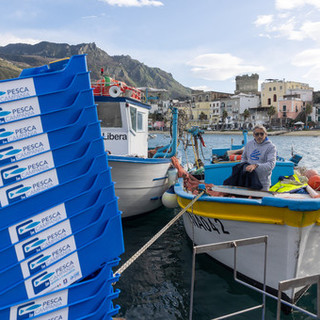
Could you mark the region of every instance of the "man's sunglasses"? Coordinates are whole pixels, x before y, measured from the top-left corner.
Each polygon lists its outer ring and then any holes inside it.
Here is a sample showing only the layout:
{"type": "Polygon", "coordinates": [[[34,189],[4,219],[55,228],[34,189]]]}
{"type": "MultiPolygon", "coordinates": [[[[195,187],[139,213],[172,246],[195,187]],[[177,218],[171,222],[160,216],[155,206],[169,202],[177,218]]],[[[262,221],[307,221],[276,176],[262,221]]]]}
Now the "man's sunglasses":
{"type": "Polygon", "coordinates": [[[253,134],[255,135],[253,136],[263,136],[266,134],[263,132],[258,132],[253,134]]]}

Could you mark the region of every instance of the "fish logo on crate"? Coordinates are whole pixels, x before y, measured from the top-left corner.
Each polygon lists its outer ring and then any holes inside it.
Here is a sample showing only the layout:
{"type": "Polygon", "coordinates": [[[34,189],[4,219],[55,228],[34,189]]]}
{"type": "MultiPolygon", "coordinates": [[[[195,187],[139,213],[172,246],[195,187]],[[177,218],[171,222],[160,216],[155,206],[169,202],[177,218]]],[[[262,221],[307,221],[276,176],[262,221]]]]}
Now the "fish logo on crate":
{"type": "Polygon", "coordinates": [[[14,164],[3,167],[0,171],[0,175],[2,179],[0,182],[0,186],[15,182],[19,180],[24,179],[31,176],[52,168],[54,167],[54,162],[53,157],[51,152],[26,159],[14,164]]]}
{"type": "Polygon", "coordinates": [[[26,258],[42,250],[43,249],[41,246],[42,244],[46,242],[46,238],[42,238],[42,239],[37,237],[26,243],[22,246],[23,251],[24,253],[24,257],[26,258]]]}
{"type": "Polygon", "coordinates": [[[72,234],[72,230],[71,225],[69,219],[57,225],[49,228],[38,235],[20,242],[15,245],[15,249],[18,260],[20,261],[52,245],[63,239],[67,238],[68,236],[72,234]]]}
{"type": "Polygon", "coordinates": [[[9,185],[0,189],[0,196],[1,206],[3,207],[9,204],[11,204],[28,197],[41,192],[58,185],[59,183],[57,175],[56,170],[52,170],[38,175],[36,175],[25,180],[21,183],[16,183],[12,185],[9,185]]]}
{"type": "Polygon", "coordinates": [[[23,221],[15,225],[9,227],[9,231],[11,243],[15,243],[22,240],[28,238],[36,233],[38,233],[44,229],[48,228],[61,221],[67,218],[66,209],[64,203],[59,205],[45,211],[29,219],[23,221]]]}
{"type": "Polygon", "coordinates": [[[8,131],[4,128],[1,128],[0,131],[0,144],[4,144],[8,142],[10,138],[14,133],[13,131],[8,131]]]}
{"type": "Polygon", "coordinates": [[[41,308],[42,305],[40,304],[36,304],[35,302],[32,302],[28,303],[17,308],[17,320],[21,320],[30,318],[37,314],[36,310],[40,308],[41,308]]]}
{"type": "Polygon", "coordinates": [[[18,240],[22,240],[36,233],[36,227],[42,222],[38,221],[29,220],[21,224],[16,227],[16,233],[18,236],[18,240]]]}
{"type": "Polygon", "coordinates": [[[56,288],[64,288],[80,279],[82,275],[79,259],[77,253],[74,253],[63,259],[54,265],[50,266],[42,273],[33,277],[29,278],[25,281],[25,289],[26,287],[28,297],[31,298],[39,294],[43,294],[56,288]]]}
{"type": "Polygon", "coordinates": [[[0,149],[0,164],[7,164],[12,162],[16,160],[16,158],[17,154],[21,153],[22,149],[15,149],[12,147],[5,147],[7,148],[0,149]]]}
{"type": "Polygon", "coordinates": [[[60,307],[68,305],[68,290],[64,290],[59,293],[51,294],[45,297],[39,298],[29,302],[11,307],[10,310],[10,320],[23,320],[38,316],[44,313],[49,312],[60,307]]]}
{"type": "Polygon", "coordinates": [[[33,79],[31,78],[27,78],[29,79],[21,79],[13,81],[7,81],[0,83],[0,102],[10,101],[32,96],[36,95],[36,92],[33,79]]]}
{"type": "Polygon", "coordinates": [[[28,99],[26,100],[28,101],[21,100],[10,102],[5,103],[1,104],[0,111],[0,123],[5,123],[11,121],[13,121],[30,117],[35,115],[39,115],[41,113],[40,108],[39,102],[37,97],[33,97],[28,99]]]}
{"type": "Polygon", "coordinates": [[[3,148],[0,148],[0,165],[5,165],[21,159],[22,159],[50,150],[50,145],[49,140],[47,134],[44,134],[39,136],[33,137],[19,141],[14,142],[8,146],[4,146],[3,148]]]}
{"type": "Polygon", "coordinates": [[[51,257],[51,255],[44,255],[42,254],[34,259],[33,259],[29,262],[28,263],[28,267],[30,275],[32,275],[40,271],[46,267],[46,263],[51,257]]]}
{"type": "Polygon", "coordinates": [[[49,272],[51,273],[45,272],[38,276],[32,280],[32,284],[34,293],[37,294],[38,294],[46,289],[51,286],[50,280],[55,274],[55,272],[49,272]]]}
{"type": "Polygon", "coordinates": [[[28,260],[21,263],[21,267],[23,274],[24,278],[34,274],[61,259],[67,256],[68,254],[77,249],[74,237],[70,237],[61,242],[58,243],[53,246],[48,248],[42,252],[40,252],[37,256],[33,257],[28,260]]]}
{"type": "Polygon", "coordinates": [[[21,139],[36,135],[42,133],[43,133],[43,129],[41,119],[40,117],[35,117],[37,118],[33,118],[9,123],[1,126],[0,133],[0,145],[3,144],[15,141],[21,139]]]}
{"type": "Polygon", "coordinates": [[[2,123],[6,122],[5,120],[7,116],[11,114],[11,111],[6,111],[2,109],[4,108],[0,108],[0,123],[2,123]]]}
{"type": "Polygon", "coordinates": [[[2,183],[3,185],[11,183],[22,179],[21,174],[28,169],[25,167],[20,167],[17,165],[15,165],[8,168],[1,170],[1,176],[3,183],[2,183]]]}

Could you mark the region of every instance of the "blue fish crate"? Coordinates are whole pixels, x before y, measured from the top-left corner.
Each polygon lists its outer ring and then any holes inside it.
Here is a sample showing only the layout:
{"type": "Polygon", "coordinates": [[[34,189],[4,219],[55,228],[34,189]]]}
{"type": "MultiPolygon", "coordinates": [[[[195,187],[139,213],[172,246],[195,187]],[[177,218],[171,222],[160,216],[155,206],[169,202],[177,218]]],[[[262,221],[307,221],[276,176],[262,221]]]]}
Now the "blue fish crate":
{"type": "Polygon", "coordinates": [[[81,281],[71,285],[65,289],[60,289],[48,294],[41,295],[35,299],[31,299],[20,302],[18,304],[14,304],[3,307],[0,310],[0,318],[4,320],[8,319],[12,320],[13,319],[20,320],[27,319],[41,315],[49,311],[52,311],[58,308],[62,308],[68,305],[74,304],[90,296],[97,294],[99,290],[106,282],[110,285],[118,281],[120,275],[113,276],[112,268],[120,263],[118,258],[107,263],[100,269],[89,277],[81,281]],[[49,303],[53,301],[54,303],[49,303]]]}
{"type": "Polygon", "coordinates": [[[0,292],[1,298],[0,303],[2,307],[20,301],[30,299],[48,292],[66,287],[79,280],[86,277],[101,267],[106,262],[118,258],[124,251],[121,218],[120,213],[109,220],[102,234],[94,240],[89,242],[83,246],[62,259],[44,269],[35,275],[6,288],[6,289],[0,292]]]}
{"type": "MultiPolygon", "coordinates": [[[[48,170],[30,177],[2,187],[0,190],[0,206],[3,207],[10,205],[16,202],[23,201],[23,199],[31,197],[37,194],[42,194],[42,201],[46,201],[46,193],[49,189],[60,186],[74,179],[91,171],[91,168],[100,168],[101,171],[109,169],[107,162],[106,154],[104,154],[98,155],[94,158],[90,155],[73,161],[67,164],[61,166],[54,169],[48,170]]],[[[111,173],[108,180],[106,180],[106,185],[111,184],[111,173]]]]}
{"type": "Polygon", "coordinates": [[[87,72],[86,55],[77,55],[63,61],[64,63],[59,62],[55,64],[54,63],[36,68],[24,69],[18,78],[0,81],[0,102],[15,100],[47,93],[67,88],[72,82],[77,74],[80,73],[87,72]]]}
{"type": "Polygon", "coordinates": [[[35,156],[0,167],[0,188],[7,185],[30,177],[48,170],[61,167],[70,163],[77,163],[83,161],[83,166],[94,156],[100,155],[104,153],[104,145],[101,137],[97,139],[92,141],[91,141],[87,148],[81,156],[76,159],[73,154],[65,148],[65,157],[62,159],[60,158],[55,161],[55,158],[52,152],[45,152],[35,156]]]}
{"type": "MultiPolygon", "coordinates": [[[[10,164],[23,159],[47,152],[52,152],[52,156],[56,164],[61,164],[75,159],[83,155],[91,142],[93,140],[101,137],[100,122],[95,122],[87,125],[84,129],[79,131],[79,137],[73,140],[66,137],[64,141],[62,139],[54,140],[54,133],[55,133],[61,130],[65,133],[64,129],[58,129],[52,133],[53,136],[50,141],[47,134],[43,134],[33,137],[27,139],[23,139],[0,147],[0,167],[10,164]]],[[[72,128],[70,128],[71,132],[72,128]]]]}
{"type": "Polygon", "coordinates": [[[9,286],[12,286],[18,282],[41,273],[42,270],[49,267],[73,252],[81,250],[87,243],[96,239],[102,235],[109,221],[116,216],[117,210],[117,205],[113,203],[113,205],[107,205],[100,216],[96,221],[82,229],[74,233],[68,229],[68,225],[48,229],[37,236],[17,244],[1,252],[1,256],[4,256],[6,260],[11,260],[12,264],[8,262],[4,263],[0,262],[0,292],[4,290],[9,286]],[[5,268],[2,266],[10,264],[5,268]]]}
{"type": "MultiPolygon", "coordinates": [[[[31,237],[0,250],[0,279],[8,277],[11,277],[10,281],[14,284],[19,279],[23,279],[30,275],[38,272],[49,265],[54,263],[56,259],[61,259],[63,255],[67,255],[73,250],[84,245],[89,241],[93,240],[102,233],[108,220],[118,214],[117,199],[115,198],[108,203],[103,205],[102,207],[94,208],[96,210],[87,211],[78,217],[83,224],[82,227],[77,225],[73,230],[69,219],[54,225],[31,237]],[[95,221],[90,214],[97,217],[95,221]]],[[[0,291],[4,289],[0,282],[0,291]]]]}
{"type": "MultiPolygon", "coordinates": [[[[120,290],[116,289],[115,292],[110,293],[106,295],[106,290],[111,286],[107,283],[105,283],[96,295],[91,296],[87,298],[72,304],[70,304],[63,308],[57,308],[57,309],[39,316],[34,317],[31,319],[39,319],[41,316],[41,319],[77,319],[88,316],[88,314],[95,313],[102,303],[106,304],[112,302],[112,300],[119,297],[120,290]]],[[[96,317],[95,320],[99,320],[96,317]]]]}
{"type": "MultiPolygon", "coordinates": [[[[80,73],[75,76],[70,86],[65,89],[41,95],[24,98],[8,102],[0,102],[0,123],[5,123],[18,120],[20,120],[45,113],[57,111],[69,107],[75,103],[83,93],[87,91],[92,92],[90,88],[90,83],[89,72],[80,73]]],[[[95,104],[91,101],[88,105],[95,104]]]]}
{"type": "Polygon", "coordinates": [[[83,317],[78,318],[77,320],[112,320],[112,317],[119,313],[119,309],[120,311],[120,306],[116,305],[114,308],[112,301],[108,301],[110,300],[106,298],[102,304],[100,305],[99,309],[94,312],[83,317]]]}
{"type": "Polygon", "coordinates": [[[102,172],[99,166],[93,166],[87,173],[59,186],[51,188],[45,192],[45,197],[40,193],[7,206],[0,209],[0,224],[1,228],[10,226],[14,221],[20,221],[46,210],[50,208],[73,198],[85,192],[91,191],[99,185],[102,188],[107,186],[107,180],[110,179],[110,168],[102,172]]]}
{"type": "Polygon", "coordinates": [[[57,226],[63,222],[66,222],[70,224],[70,229],[74,232],[84,227],[86,223],[91,223],[97,219],[106,203],[110,201],[117,201],[114,192],[114,185],[113,183],[103,189],[99,184],[95,184],[95,187],[75,197],[32,216],[28,216],[26,219],[16,222],[14,216],[7,217],[7,222],[10,218],[12,224],[4,228],[0,229],[0,246],[1,251],[10,246],[40,233],[45,230],[52,227],[57,226]]]}
{"type": "Polygon", "coordinates": [[[98,121],[97,113],[95,105],[87,106],[84,109],[83,106],[80,102],[77,106],[79,109],[77,113],[76,106],[73,110],[69,110],[62,112],[58,112],[47,114],[43,116],[34,117],[7,123],[0,126],[0,145],[4,145],[15,141],[27,138],[44,133],[47,133],[49,137],[57,131],[66,128],[73,130],[75,132],[89,124],[98,121]]]}

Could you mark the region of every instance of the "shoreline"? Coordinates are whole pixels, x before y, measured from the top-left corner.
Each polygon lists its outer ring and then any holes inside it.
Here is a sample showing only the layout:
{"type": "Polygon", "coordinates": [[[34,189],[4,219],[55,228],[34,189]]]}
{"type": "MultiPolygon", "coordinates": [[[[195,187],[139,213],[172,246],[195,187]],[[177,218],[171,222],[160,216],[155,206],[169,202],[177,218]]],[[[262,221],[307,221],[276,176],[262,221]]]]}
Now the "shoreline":
{"type": "MultiPolygon", "coordinates": [[[[268,136],[275,136],[279,135],[288,136],[313,136],[315,137],[320,136],[320,130],[302,130],[300,131],[274,131],[268,132],[268,136]]],[[[242,131],[205,131],[205,135],[209,134],[214,135],[220,134],[221,135],[242,135],[242,131]]],[[[153,131],[149,131],[149,134],[169,134],[169,131],[157,131],[151,130],[153,131]]],[[[251,130],[250,132],[249,130],[248,135],[252,134],[251,130]]]]}

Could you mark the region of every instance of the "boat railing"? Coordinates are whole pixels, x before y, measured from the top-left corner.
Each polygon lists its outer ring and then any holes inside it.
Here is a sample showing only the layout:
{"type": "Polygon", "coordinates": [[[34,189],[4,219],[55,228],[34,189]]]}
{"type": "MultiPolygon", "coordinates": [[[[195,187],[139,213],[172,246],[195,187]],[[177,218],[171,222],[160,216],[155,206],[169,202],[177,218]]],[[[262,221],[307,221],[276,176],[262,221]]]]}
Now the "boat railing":
{"type": "Polygon", "coordinates": [[[281,312],[281,301],[282,303],[281,296],[282,292],[291,289],[302,287],[310,286],[314,284],[317,284],[317,315],[310,312],[295,305],[289,305],[293,308],[311,317],[319,319],[320,317],[320,274],[309,276],[281,281],[280,280],[278,287],[278,292],[277,315],[277,320],[280,320],[281,312]]]}
{"type": "Polygon", "coordinates": [[[267,255],[268,236],[262,236],[258,237],[255,237],[224,242],[194,246],[193,249],[192,272],[190,300],[190,305],[189,320],[192,320],[193,314],[194,291],[196,254],[198,254],[233,248],[234,250],[234,261],[233,272],[234,280],[239,283],[262,294],[262,303],[258,305],[240,310],[235,312],[211,319],[212,320],[220,320],[229,318],[255,310],[261,309],[261,319],[264,320],[265,316],[266,298],[267,296],[278,301],[277,308],[277,320],[280,320],[281,314],[281,304],[287,305],[287,306],[311,317],[319,319],[320,317],[320,275],[309,276],[281,281],[279,282],[278,291],[278,297],[271,294],[266,291],[266,277],[267,255]],[[262,290],[238,278],[237,263],[237,248],[243,246],[254,245],[257,244],[264,244],[264,256],[263,279],[262,290]],[[310,286],[315,283],[317,284],[317,315],[286,301],[281,298],[282,292],[291,289],[310,286]]]}
{"type": "Polygon", "coordinates": [[[126,85],[126,83],[119,81],[114,80],[113,79],[111,83],[106,83],[104,79],[103,79],[95,81],[91,81],[91,88],[92,86],[94,96],[109,96],[115,98],[120,96],[134,99],[140,101],[142,100],[142,92],[138,89],[134,87],[126,85]]]}

